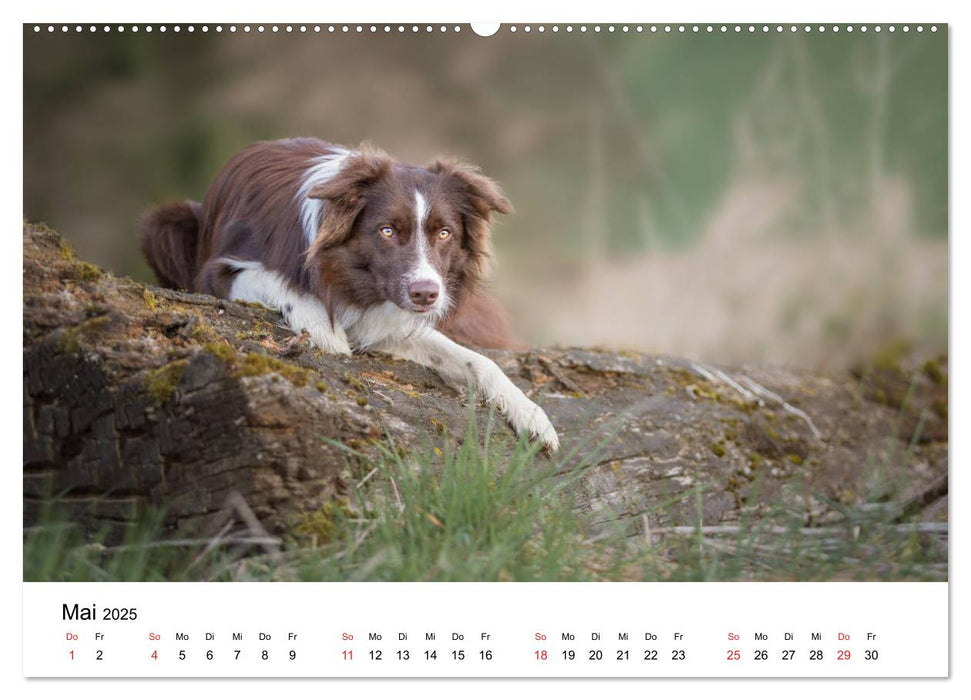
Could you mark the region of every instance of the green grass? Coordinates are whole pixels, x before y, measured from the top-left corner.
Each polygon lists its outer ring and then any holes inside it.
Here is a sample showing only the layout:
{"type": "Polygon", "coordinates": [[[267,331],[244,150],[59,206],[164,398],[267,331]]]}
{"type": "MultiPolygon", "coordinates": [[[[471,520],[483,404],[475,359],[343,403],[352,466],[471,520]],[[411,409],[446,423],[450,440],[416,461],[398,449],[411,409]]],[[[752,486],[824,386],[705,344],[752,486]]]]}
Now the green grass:
{"type": "MultiPolygon", "coordinates": [[[[84,539],[80,530],[51,510],[24,537],[24,579],[32,581],[283,580],[328,581],[565,581],[636,580],[718,581],[733,580],[946,580],[947,574],[946,540],[939,533],[911,531],[894,509],[856,508],[830,503],[843,517],[820,527],[806,527],[806,509],[799,505],[821,497],[810,493],[770,501],[767,508],[718,532],[700,529],[703,497],[718,486],[701,484],[634,517],[616,518],[600,510],[595,519],[575,509],[572,488],[596,465],[590,456],[576,467],[576,450],[555,462],[537,453],[539,448],[521,439],[511,449],[493,437],[491,415],[481,436],[472,413],[465,436],[457,443],[445,439],[417,453],[407,453],[389,440],[366,456],[342,446],[359,475],[349,497],[328,503],[319,512],[301,515],[280,552],[267,553],[257,547],[200,540],[171,541],[161,537],[163,513],[148,513],[128,529],[123,544],[104,547],[105,533],[84,539]],[[684,520],[684,513],[694,513],[694,525],[675,530],[659,528],[656,523],[684,520]]],[[[762,485],[757,479],[746,494],[749,503],[759,502],[762,485]]],[[[587,445],[588,454],[597,455],[599,447],[587,445]]],[[[881,470],[895,465],[870,465],[881,470]]]]}

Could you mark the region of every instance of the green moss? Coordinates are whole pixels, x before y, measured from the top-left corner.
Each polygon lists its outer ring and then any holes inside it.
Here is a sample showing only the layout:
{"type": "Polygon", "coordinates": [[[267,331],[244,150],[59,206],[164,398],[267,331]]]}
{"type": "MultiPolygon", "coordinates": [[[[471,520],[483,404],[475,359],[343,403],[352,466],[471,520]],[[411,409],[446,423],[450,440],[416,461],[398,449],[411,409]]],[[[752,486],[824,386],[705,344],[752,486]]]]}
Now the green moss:
{"type": "Polygon", "coordinates": [[[58,349],[65,354],[76,354],[82,349],[82,341],[89,341],[97,337],[108,323],[110,319],[106,314],[89,319],[78,325],[64,330],[58,339],[58,349]]]}
{"type": "Polygon", "coordinates": [[[58,244],[62,259],[68,261],[72,261],[76,258],[72,246],[64,239],[59,237],[58,244]]]}
{"type": "Polygon", "coordinates": [[[328,387],[325,383],[321,381],[317,381],[315,385],[315,387],[318,391],[322,393],[326,392],[328,387]]]}
{"type": "Polygon", "coordinates": [[[148,310],[153,312],[157,311],[158,307],[158,303],[156,298],[154,294],[148,289],[143,289],[143,301],[145,306],[148,310]]]}
{"type": "Polygon", "coordinates": [[[345,373],[344,378],[350,385],[356,389],[361,392],[367,392],[367,388],[365,384],[360,380],[349,373],[345,373]]]}
{"type": "Polygon", "coordinates": [[[802,465],[804,460],[800,455],[794,454],[790,454],[786,456],[790,463],[797,465],[802,465]]]}
{"type": "Polygon", "coordinates": [[[165,403],[173,394],[187,364],[188,360],[178,360],[165,365],[148,373],[145,379],[145,388],[149,395],[159,404],[165,403]]]}
{"type": "Polygon", "coordinates": [[[332,501],[328,501],[315,511],[300,513],[298,517],[298,521],[294,529],[298,534],[313,538],[317,544],[328,544],[334,536],[336,527],[335,519],[342,516],[347,517],[353,515],[346,497],[332,501]]]}
{"type": "Polygon", "coordinates": [[[102,270],[93,264],[83,261],[76,261],[72,268],[72,277],[80,281],[84,282],[97,280],[104,274],[102,270]]]}
{"type": "Polygon", "coordinates": [[[218,337],[210,325],[202,318],[197,315],[195,317],[196,320],[190,333],[190,337],[197,342],[204,344],[212,343],[218,339],[218,337]]]}
{"type": "Polygon", "coordinates": [[[291,365],[266,355],[258,353],[246,353],[241,360],[236,362],[236,371],[233,375],[237,377],[257,376],[275,373],[299,387],[306,386],[310,379],[310,371],[304,368],[291,365]]]}
{"type": "Polygon", "coordinates": [[[368,401],[366,397],[362,396],[361,396],[357,398],[357,404],[362,407],[367,405],[368,401]]]}
{"type": "Polygon", "coordinates": [[[711,449],[714,454],[719,457],[725,457],[726,451],[724,444],[720,442],[710,445],[711,449]]]}
{"type": "Polygon", "coordinates": [[[255,319],[251,327],[245,330],[237,331],[234,335],[237,340],[262,340],[272,335],[272,325],[266,321],[261,319],[255,319]]]}
{"type": "Polygon", "coordinates": [[[753,470],[757,470],[761,467],[763,463],[763,458],[761,454],[755,453],[751,453],[749,456],[749,462],[750,466],[753,470]]]}
{"type": "MultiPolygon", "coordinates": [[[[283,362],[277,359],[261,353],[251,352],[240,354],[227,343],[214,342],[205,344],[204,350],[214,355],[224,362],[234,367],[233,377],[259,376],[269,374],[277,374],[298,387],[306,386],[310,380],[311,374],[310,370],[283,362]]],[[[318,381],[317,388],[321,391],[326,390],[326,386],[318,381]]]]}

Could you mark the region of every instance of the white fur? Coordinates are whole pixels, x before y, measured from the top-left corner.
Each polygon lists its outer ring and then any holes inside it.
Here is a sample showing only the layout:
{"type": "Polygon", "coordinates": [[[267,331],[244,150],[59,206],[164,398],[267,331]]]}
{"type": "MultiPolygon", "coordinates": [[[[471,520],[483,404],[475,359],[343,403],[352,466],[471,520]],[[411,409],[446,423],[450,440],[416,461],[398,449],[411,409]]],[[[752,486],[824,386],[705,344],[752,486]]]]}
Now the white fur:
{"type": "Polygon", "coordinates": [[[439,318],[431,312],[420,314],[404,310],[392,302],[388,301],[363,311],[353,307],[346,310],[341,314],[340,323],[346,331],[353,347],[361,350],[371,348],[387,342],[402,342],[418,331],[434,325],[439,318]]]}
{"type": "Polygon", "coordinates": [[[502,371],[492,360],[458,344],[430,326],[414,331],[405,341],[391,341],[378,348],[396,356],[434,369],[447,379],[460,385],[463,389],[470,384],[489,402],[495,404],[518,433],[539,439],[551,452],[559,449],[559,440],[555,429],[544,411],[527,397],[502,371]]]}
{"type": "Polygon", "coordinates": [[[299,204],[301,224],[307,246],[313,243],[318,234],[322,210],[322,200],[308,197],[309,193],[314,187],[327,182],[338,174],[346,159],[354,153],[350,151],[335,147],[334,152],[313,159],[304,174],[296,198],[299,204]]]}
{"type": "Polygon", "coordinates": [[[332,325],[323,303],[314,296],[294,291],[281,275],[265,269],[263,265],[257,262],[222,259],[237,270],[230,292],[230,298],[259,303],[278,310],[282,313],[288,325],[296,332],[306,330],[317,347],[328,353],[351,355],[351,349],[345,330],[340,324],[332,325]]]}
{"type": "Polygon", "coordinates": [[[439,289],[439,296],[431,307],[431,312],[443,312],[449,303],[444,283],[440,274],[430,263],[428,259],[428,248],[427,237],[424,229],[428,211],[427,202],[421,192],[416,189],[415,194],[415,207],[417,226],[415,234],[418,252],[416,265],[408,273],[406,283],[428,280],[435,282],[439,289]]]}

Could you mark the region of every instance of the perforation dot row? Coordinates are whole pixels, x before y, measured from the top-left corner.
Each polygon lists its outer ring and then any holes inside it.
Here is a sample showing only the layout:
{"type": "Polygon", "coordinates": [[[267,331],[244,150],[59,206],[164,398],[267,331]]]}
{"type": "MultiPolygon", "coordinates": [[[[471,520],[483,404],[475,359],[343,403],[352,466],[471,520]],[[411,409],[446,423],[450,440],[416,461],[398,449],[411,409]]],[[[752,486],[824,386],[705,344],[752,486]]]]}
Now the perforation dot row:
{"type": "MultiPolygon", "coordinates": [[[[548,29],[553,33],[593,32],[650,33],[753,33],[814,32],[851,33],[855,31],[880,33],[885,30],[891,33],[898,31],[908,33],[912,30],[922,33],[926,28],[922,25],[886,25],[817,25],[618,25],[594,26],[580,25],[524,26],[508,25],[508,32],[545,33],[548,29]]],[[[199,32],[262,33],[380,33],[403,33],[462,32],[461,26],[405,25],[213,25],[160,26],[144,25],[104,25],[101,30],[105,32],[132,33],[157,31],[161,33],[199,32]]],[[[68,33],[73,29],[77,34],[86,31],[93,33],[100,29],[95,25],[34,25],[33,32],[68,33]]],[[[929,25],[929,31],[938,32],[937,25],[929,25]]]]}

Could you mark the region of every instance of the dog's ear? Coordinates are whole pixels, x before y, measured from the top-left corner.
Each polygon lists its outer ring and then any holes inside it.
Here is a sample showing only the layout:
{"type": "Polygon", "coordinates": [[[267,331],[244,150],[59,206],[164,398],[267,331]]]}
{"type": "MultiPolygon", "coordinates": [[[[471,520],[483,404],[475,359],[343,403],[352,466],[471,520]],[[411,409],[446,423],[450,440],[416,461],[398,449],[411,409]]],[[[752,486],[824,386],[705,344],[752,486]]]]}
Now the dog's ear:
{"type": "Polygon", "coordinates": [[[393,160],[383,152],[367,149],[347,157],[337,174],[325,182],[314,186],[308,193],[309,198],[326,200],[328,204],[323,211],[317,235],[308,251],[307,260],[311,260],[317,252],[345,241],[357,217],[367,202],[368,193],[373,186],[392,171],[393,160]]]}
{"type": "Polygon", "coordinates": [[[470,291],[486,275],[492,255],[490,226],[493,212],[507,214],[513,211],[512,205],[495,182],[483,174],[478,167],[455,160],[438,160],[427,167],[428,171],[441,175],[445,180],[445,186],[460,204],[464,226],[463,247],[469,252],[469,261],[461,273],[465,279],[463,286],[470,291]]]}
{"type": "Polygon", "coordinates": [[[507,214],[512,213],[513,208],[510,202],[503,194],[497,183],[484,175],[478,167],[455,160],[438,160],[426,168],[431,172],[443,175],[462,195],[469,213],[488,222],[491,218],[492,211],[507,214]]]}

